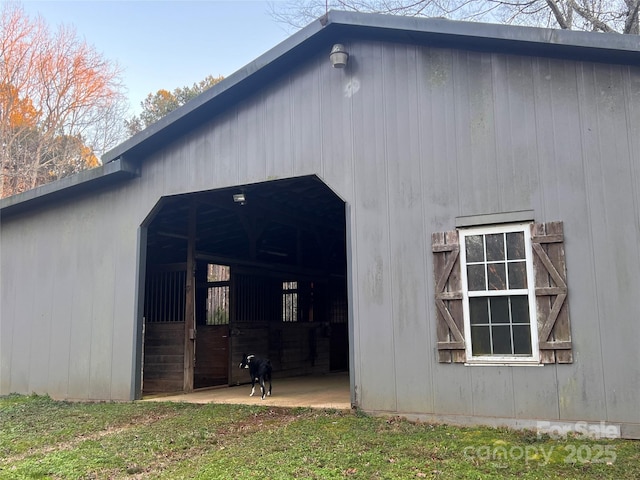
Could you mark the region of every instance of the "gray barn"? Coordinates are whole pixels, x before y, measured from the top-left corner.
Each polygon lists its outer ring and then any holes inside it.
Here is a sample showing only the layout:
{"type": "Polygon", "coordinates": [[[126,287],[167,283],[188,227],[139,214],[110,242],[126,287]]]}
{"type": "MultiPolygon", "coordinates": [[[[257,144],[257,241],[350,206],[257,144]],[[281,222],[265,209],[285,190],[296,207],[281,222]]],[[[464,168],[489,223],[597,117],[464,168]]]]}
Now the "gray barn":
{"type": "Polygon", "coordinates": [[[235,384],[240,380],[233,366],[247,350],[269,354],[280,377],[348,370],[353,404],[372,412],[391,412],[424,419],[530,427],[545,425],[571,428],[578,422],[610,427],[624,437],[640,437],[640,105],[640,48],[636,37],[337,12],[330,12],[191,102],[105,155],[103,166],[1,201],[1,339],[0,394],[37,392],[64,399],[131,400],[148,393],[235,384]],[[333,68],[328,54],[340,43],[349,55],[345,68],[333,68]]]}

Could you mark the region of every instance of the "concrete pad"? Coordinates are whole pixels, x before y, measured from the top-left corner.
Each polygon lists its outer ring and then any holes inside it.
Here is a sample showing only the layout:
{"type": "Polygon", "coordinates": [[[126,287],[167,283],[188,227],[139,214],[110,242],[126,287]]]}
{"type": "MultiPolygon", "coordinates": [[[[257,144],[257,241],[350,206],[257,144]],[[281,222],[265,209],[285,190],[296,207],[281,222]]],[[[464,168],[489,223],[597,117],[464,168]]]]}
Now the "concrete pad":
{"type": "Polygon", "coordinates": [[[249,396],[251,389],[250,384],[230,387],[222,387],[207,389],[201,389],[189,394],[180,393],[145,397],[142,401],[164,401],[198,403],[250,404],[255,405],[290,407],[301,407],[343,409],[351,409],[349,377],[347,373],[339,373],[319,376],[313,376],[295,377],[279,379],[275,377],[273,381],[272,396],[268,396],[261,400],[259,386],[256,386],[256,392],[253,398],[249,396]]]}

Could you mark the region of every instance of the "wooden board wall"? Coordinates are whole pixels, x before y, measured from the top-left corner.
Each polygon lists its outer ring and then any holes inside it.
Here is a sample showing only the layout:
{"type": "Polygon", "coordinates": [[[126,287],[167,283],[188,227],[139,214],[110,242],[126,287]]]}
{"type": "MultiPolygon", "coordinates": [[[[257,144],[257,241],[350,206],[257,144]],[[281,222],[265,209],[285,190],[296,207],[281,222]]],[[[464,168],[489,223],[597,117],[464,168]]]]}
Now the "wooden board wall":
{"type": "Polygon", "coordinates": [[[237,324],[231,328],[231,342],[232,358],[230,384],[238,384],[250,382],[249,376],[237,367],[241,359],[243,353],[251,353],[261,356],[268,356],[272,363],[275,377],[288,377],[300,375],[329,373],[330,369],[330,342],[329,331],[323,323],[293,323],[274,322],[253,324],[247,323],[237,324]]]}
{"type": "Polygon", "coordinates": [[[214,326],[212,325],[199,325],[197,328],[196,345],[196,358],[194,376],[194,388],[200,388],[213,386],[224,385],[228,383],[228,376],[229,364],[228,355],[229,329],[227,325],[214,326]]]}
{"type": "Polygon", "coordinates": [[[349,367],[349,350],[348,327],[347,323],[333,323],[330,327],[331,334],[330,337],[330,371],[347,371],[349,367]]]}
{"type": "Polygon", "coordinates": [[[314,323],[272,323],[270,330],[270,354],[275,369],[281,377],[289,376],[329,373],[329,343],[328,331],[322,324],[314,323]]]}
{"type": "Polygon", "coordinates": [[[269,329],[267,323],[262,322],[258,323],[247,323],[237,324],[230,327],[230,337],[231,359],[229,385],[236,385],[249,382],[250,378],[246,371],[239,369],[239,365],[242,359],[243,354],[254,354],[263,357],[269,356],[269,329]]]}
{"type": "Polygon", "coordinates": [[[184,322],[171,322],[169,323],[146,323],[145,328],[143,374],[143,394],[166,392],[181,391],[183,387],[184,353],[184,322]]]}

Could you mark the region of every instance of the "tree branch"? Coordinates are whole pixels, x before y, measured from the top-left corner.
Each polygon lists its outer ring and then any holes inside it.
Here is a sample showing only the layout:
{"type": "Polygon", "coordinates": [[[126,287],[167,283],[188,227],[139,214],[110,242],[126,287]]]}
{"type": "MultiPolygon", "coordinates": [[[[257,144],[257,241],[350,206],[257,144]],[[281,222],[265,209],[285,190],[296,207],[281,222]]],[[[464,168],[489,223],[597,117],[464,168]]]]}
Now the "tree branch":
{"type": "Polygon", "coordinates": [[[571,29],[571,24],[567,22],[567,20],[560,9],[558,5],[556,0],[546,0],[547,5],[548,5],[557,21],[559,26],[563,29],[571,29]]]}
{"type": "Polygon", "coordinates": [[[613,29],[603,21],[598,18],[591,12],[583,8],[577,4],[575,0],[568,0],[568,3],[571,8],[583,18],[593,25],[597,29],[606,32],[611,33],[616,31],[613,29]]]}
{"type": "Polygon", "coordinates": [[[639,17],[640,11],[640,0],[627,0],[627,4],[629,8],[628,14],[626,19],[623,33],[628,34],[640,34],[640,21],[639,17]]]}

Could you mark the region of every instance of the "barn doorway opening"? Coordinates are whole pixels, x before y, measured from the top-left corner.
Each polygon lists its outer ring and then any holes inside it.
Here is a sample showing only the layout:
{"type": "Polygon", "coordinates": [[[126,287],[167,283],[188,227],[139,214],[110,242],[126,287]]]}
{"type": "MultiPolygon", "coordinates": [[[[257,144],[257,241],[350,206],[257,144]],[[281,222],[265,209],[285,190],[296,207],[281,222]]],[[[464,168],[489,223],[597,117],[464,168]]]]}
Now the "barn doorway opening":
{"type": "Polygon", "coordinates": [[[247,373],[237,368],[243,353],[253,353],[271,358],[275,376],[286,377],[349,371],[349,351],[345,202],[315,175],[165,197],[160,200],[143,225],[146,230],[146,267],[143,323],[142,395],[173,392],[244,383],[248,381],[247,373]]]}

